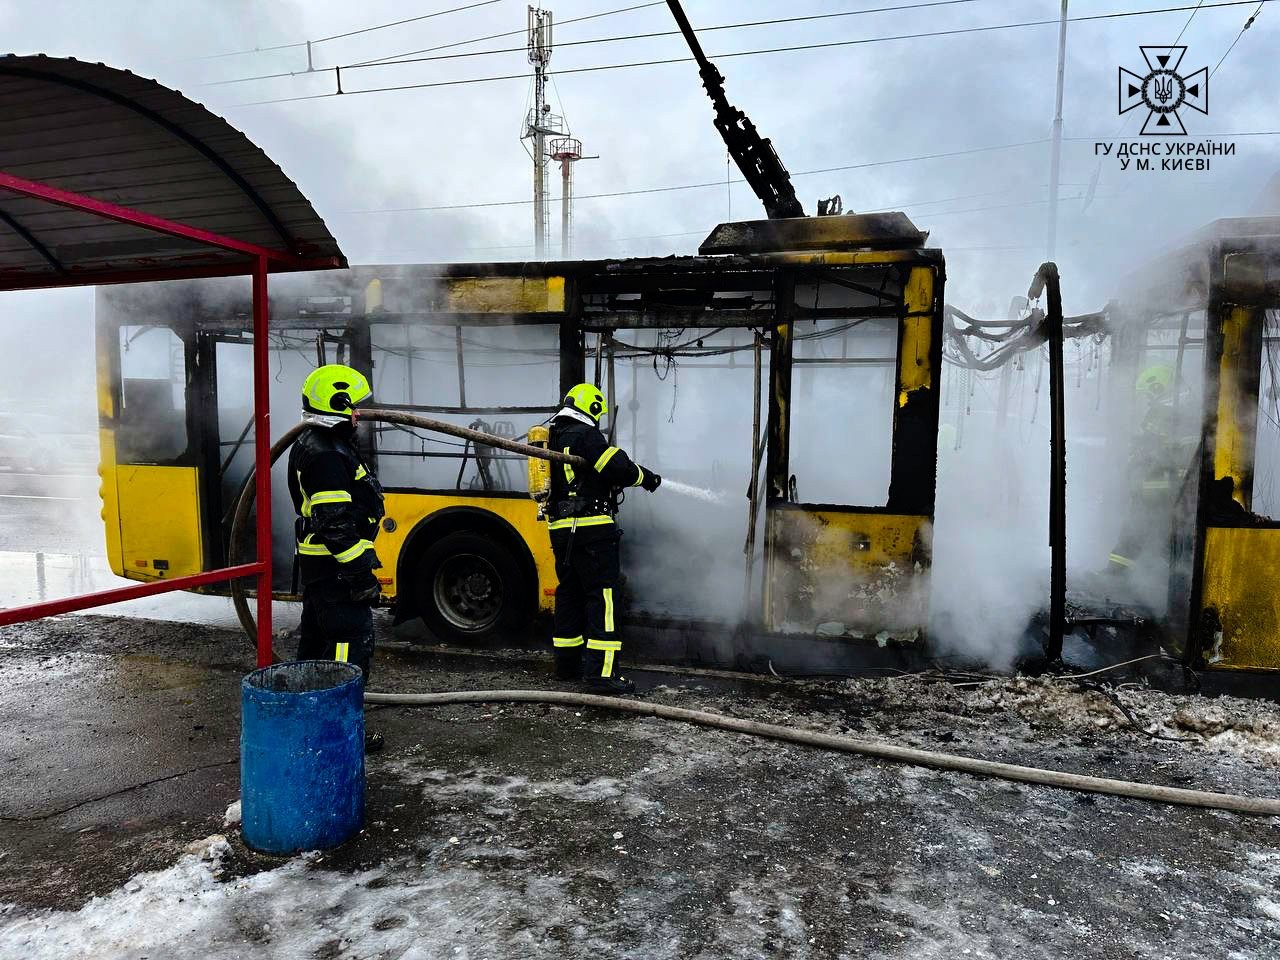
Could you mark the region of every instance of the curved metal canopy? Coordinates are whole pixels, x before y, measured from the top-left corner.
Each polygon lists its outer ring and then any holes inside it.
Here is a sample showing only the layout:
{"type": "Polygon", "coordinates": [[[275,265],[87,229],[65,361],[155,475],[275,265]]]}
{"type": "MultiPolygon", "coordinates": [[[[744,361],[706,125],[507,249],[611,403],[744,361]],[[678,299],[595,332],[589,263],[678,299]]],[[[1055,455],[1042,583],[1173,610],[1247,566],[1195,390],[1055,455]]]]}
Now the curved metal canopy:
{"type": "MultiPolygon", "coordinates": [[[[331,233],[295,184],[243,133],[180,93],[121,69],[69,59],[12,55],[0,57],[0,173],[162,218],[280,253],[271,263],[272,270],[343,268],[347,263],[331,233]]],[[[221,248],[0,188],[0,289],[248,273],[253,259],[243,252],[221,248]]]]}

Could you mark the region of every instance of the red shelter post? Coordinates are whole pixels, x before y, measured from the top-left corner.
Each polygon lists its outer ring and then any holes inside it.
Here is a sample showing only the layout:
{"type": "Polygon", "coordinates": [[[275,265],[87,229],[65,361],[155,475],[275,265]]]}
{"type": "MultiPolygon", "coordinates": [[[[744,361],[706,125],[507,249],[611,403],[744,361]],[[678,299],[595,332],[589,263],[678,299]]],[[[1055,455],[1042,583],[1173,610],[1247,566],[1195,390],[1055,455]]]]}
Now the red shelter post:
{"type": "MultiPolygon", "coordinates": [[[[109,220],[245,255],[251,259],[238,272],[252,275],[254,350],[254,399],[257,535],[256,562],[74,597],[0,610],[0,627],[78,610],[250,576],[256,577],[258,596],[258,666],[270,665],[272,653],[272,584],[269,341],[268,272],[273,263],[285,270],[332,268],[341,264],[333,259],[312,259],[252,244],[122,206],[25,179],[0,171],[0,189],[109,220]]],[[[0,290],[42,286],[68,286],[86,282],[111,282],[115,279],[109,271],[95,272],[89,277],[60,277],[54,282],[0,272],[0,290]]],[[[149,280],[179,279],[235,272],[223,263],[212,270],[179,266],[155,269],[146,276],[149,280]]]]}
{"type": "Polygon", "coordinates": [[[257,665],[261,668],[272,663],[272,543],[270,435],[270,392],[268,342],[269,307],[268,288],[268,259],[261,255],[256,259],[252,281],[253,317],[254,413],[255,435],[257,563],[259,570],[257,577],[257,665]]]}

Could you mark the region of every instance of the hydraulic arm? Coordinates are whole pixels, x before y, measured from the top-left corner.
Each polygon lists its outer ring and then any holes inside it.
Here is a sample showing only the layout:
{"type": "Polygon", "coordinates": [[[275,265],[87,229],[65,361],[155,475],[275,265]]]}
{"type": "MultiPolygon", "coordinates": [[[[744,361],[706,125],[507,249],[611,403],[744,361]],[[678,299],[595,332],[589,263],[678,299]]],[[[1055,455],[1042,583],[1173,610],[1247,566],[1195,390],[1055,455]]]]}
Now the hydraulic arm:
{"type": "Polygon", "coordinates": [[[678,0],[666,0],[698,64],[704,87],[712,101],[715,111],[715,123],[730,153],[746,180],[763,204],[769,219],[804,217],[805,213],[792,185],[789,174],[774,150],[770,140],[761,136],[746,114],[729,103],[724,90],[724,79],[718,70],[707,58],[678,0]]]}

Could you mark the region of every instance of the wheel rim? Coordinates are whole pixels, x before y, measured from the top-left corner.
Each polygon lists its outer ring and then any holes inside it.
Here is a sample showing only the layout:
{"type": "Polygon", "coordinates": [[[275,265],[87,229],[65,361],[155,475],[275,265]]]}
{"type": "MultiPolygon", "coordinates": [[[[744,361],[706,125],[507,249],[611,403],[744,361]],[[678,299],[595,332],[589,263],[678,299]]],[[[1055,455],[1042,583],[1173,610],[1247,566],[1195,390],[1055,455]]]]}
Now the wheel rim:
{"type": "Polygon", "coordinates": [[[503,603],[503,589],[502,580],[495,566],[487,559],[478,555],[465,553],[452,555],[441,563],[433,580],[433,596],[437,610],[450,625],[465,632],[479,632],[491,627],[499,618],[503,603]]]}

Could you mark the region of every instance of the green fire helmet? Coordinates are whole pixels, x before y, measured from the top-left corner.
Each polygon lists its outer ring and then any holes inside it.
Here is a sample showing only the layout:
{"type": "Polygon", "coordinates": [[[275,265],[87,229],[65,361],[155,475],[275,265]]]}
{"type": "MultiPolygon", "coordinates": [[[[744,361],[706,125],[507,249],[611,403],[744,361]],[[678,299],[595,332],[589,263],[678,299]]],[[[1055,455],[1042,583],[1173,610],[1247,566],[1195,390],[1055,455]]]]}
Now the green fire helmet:
{"type": "Polygon", "coordinates": [[[1158,364],[1144,368],[1138,375],[1135,385],[1136,392],[1140,394],[1158,398],[1167,395],[1172,388],[1174,377],[1174,371],[1167,365],[1158,364]]]}
{"type": "Polygon", "coordinates": [[[589,416],[598,424],[602,416],[607,413],[607,407],[604,396],[596,386],[588,383],[580,383],[569,390],[564,399],[564,405],[575,409],[589,416]]]}
{"type": "Polygon", "coordinates": [[[319,367],[309,374],[302,386],[303,410],[314,413],[337,415],[345,415],[373,393],[367,378],[354,368],[340,364],[328,364],[319,367]]]}

